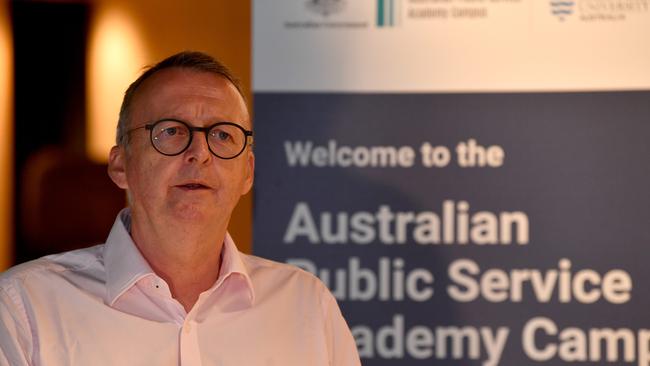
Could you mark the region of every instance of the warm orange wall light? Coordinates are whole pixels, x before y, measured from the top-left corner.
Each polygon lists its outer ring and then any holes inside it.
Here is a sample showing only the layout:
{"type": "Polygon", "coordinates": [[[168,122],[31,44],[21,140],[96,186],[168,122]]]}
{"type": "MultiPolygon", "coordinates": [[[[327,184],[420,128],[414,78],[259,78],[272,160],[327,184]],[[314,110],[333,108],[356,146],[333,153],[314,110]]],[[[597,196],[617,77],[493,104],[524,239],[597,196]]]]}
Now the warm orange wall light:
{"type": "Polygon", "coordinates": [[[8,2],[0,1],[0,272],[9,267],[13,262],[13,216],[12,212],[13,180],[13,66],[13,50],[8,6],[8,2]]]}
{"type": "Polygon", "coordinates": [[[87,153],[90,159],[97,162],[106,162],[110,148],[115,144],[115,129],[123,93],[131,82],[138,76],[147,59],[147,53],[139,36],[137,29],[126,12],[115,6],[106,4],[95,7],[90,23],[90,33],[87,63],[87,87],[88,99],[87,104],[87,153]]]}

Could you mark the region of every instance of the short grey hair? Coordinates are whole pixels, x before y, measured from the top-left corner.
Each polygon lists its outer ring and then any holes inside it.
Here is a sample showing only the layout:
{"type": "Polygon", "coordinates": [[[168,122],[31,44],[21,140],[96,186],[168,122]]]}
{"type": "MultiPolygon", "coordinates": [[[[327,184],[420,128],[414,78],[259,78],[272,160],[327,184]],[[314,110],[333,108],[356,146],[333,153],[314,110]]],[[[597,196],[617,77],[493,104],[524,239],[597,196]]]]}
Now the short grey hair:
{"type": "Polygon", "coordinates": [[[167,58],[152,66],[147,67],[145,71],[129,86],[124,95],[120,110],[116,134],[116,144],[119,146],[126,146],[128,142],[127,130],[133,99],[138,89],[146,80],[159,71],[170,68],[183,68],[201,72],[205,72],[215,74],[224,78],[233,84],[246,103],[246,99],[242,90],[240,82],[228,68],[218,60],[211,56],[202,52],[190,51],[183,51],[167,58]]]}

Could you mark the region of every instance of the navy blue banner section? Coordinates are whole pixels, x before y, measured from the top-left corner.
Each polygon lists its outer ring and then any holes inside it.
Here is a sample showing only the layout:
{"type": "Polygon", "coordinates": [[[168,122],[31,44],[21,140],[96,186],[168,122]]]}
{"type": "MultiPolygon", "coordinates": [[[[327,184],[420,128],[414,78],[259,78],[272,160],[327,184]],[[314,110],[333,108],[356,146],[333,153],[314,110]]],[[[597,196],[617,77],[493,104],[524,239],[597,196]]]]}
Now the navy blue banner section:
{"type": "Polygon", "coordinates": [[[555,365],[650,364],[650,321],[645,313],[650,307],[648,248],[650,241],[650,92],[606,93],[463,94],[301,94],[259,93],[255,94],[256,168],[254,227],[254,254],[297,265],[321,278],[336,296],[355,336],[364,365],[555,365]]]}

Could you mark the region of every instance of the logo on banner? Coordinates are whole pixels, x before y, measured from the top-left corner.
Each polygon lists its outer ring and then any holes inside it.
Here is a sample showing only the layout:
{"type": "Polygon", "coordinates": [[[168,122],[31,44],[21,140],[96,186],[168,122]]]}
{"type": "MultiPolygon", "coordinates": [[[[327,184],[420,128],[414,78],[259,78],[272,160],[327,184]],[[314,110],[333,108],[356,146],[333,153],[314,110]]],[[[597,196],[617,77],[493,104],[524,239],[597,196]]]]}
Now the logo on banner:
{"type": "Polygon", "coordinates": [[[377,0],[377,16],[376,23],[377,27],[393,27],[401,24],[401,20],[401,0],[377,0]]]}
{"type": "Polygon", "coordinates": [[[575,2],[573,1],[551,0],[550,3],[551,9],[551,13],[555,16],[559,18],[559,20],[564,21],[566,17],[570,16],[574,11],[575,2]]]}
{"type": "Polygon", "coordinates": [[[371,25],[367,19],[360,17],[354,6],[348,7],[348,0],[305,0],[303,3],[302,14],[292,16],[292,19],[286,19],[283,26],[288,29],[338,29],[361,29],[369,27],[371,25]],[[321,17],[315,17],[310,14],[316,14],[321,17]]]}
{"type": "Polygon", "coordinates": [[[632,17],[646,15],[650,12],[650,0],[550,0],[551,14],[556,17],[561,21],[563,21],[573,14],[581,21],[586,22],[615,21],[625,21],[632,17]]]}
{"type": "Polygon", "coordinates": [[[310,10],[323,16],[328,16],[331,14],[337,13],[343,10],[345,5],[345,0],[310,0],[306,2],[306,7],[310,10]]]}

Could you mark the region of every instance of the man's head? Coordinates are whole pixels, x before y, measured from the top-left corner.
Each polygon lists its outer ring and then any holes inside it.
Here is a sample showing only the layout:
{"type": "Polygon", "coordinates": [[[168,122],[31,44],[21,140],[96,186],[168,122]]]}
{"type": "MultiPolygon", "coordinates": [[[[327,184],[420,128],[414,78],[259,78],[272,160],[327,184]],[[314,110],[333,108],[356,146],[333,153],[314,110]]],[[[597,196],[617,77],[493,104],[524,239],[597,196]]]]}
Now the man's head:
{"type": "Polygon", "coordinates": [[[132,100],[137,91],[144,81],[158,72],[164,69],[171,68],[181,68],[193,70],[200,72],[211,73],[224,78],[231,82],[237,89],[240,95],[245,99],[239,81],[226,66],[209,55],[199,52],[185,51],[173,55],[146,69],[128,88],[125,93],[120,110],[116,134],[116,145],[127,145],[129,136],[125,133],[128,129],[132,100]]]}
{"type": "MultiPolygon", "coordinates": [[[[151,130],[145,127],[161,120],[171,119],[181,121],[192,127],[206,128],[220,122],[229,122],[239,125],[245,130],[251,130],[251,123],[244,99],[232,76],[225,67],[206,55],[198,53],[181,53],[164,60],[147,71],[129,87],[125,95],[119,122],[117,144],[111,151],[109,159],[109,175],[118,186],[128,190],[133,216],[145,221],[162,225],[184,221],[188,224],[204,225],[208,223],[225,230],[232,211],[240,196],[248,192],[252,184],[254,168],[254,156],[248,144],[242,153],[233,159],[221,159],[212,153],[204,132],[192,131],[192,143],[180,154],[172,156],[162,155],[152,144],[164,135],[177,135],[178,129],[151,130]]],[[[230,139],[229,135],[221,133],[219,138],[230,139]]]]}

